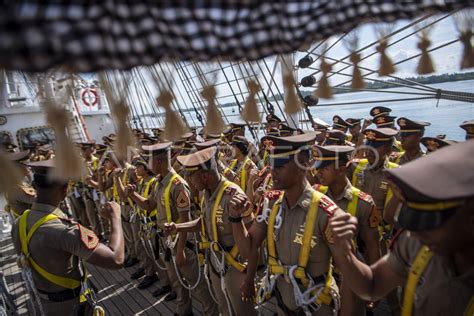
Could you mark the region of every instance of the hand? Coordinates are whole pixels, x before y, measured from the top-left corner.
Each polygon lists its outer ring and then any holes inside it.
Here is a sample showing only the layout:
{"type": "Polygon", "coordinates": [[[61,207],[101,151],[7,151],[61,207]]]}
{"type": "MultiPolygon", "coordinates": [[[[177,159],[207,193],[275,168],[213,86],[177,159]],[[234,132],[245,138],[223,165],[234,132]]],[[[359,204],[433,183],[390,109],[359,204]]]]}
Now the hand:
{"type": "Polygon", "coordinates": [[[331,231],[333,240],[334,242],[334,246],[340,249],[341,253],[348,255],[352,250],[352,241],[355,235],[357,228],[357,218],[352,216],[347,213],[339,213],[341,214],[336,214],[331,218],[329,220],[329,227],[331,231]]]}
{"type": "Polygon", "coordinates": [[[253,301],[255,297],[255,288],[254,281],[252,280],[247,280],[247,278],[245,278],[243,282],[241,284],[240,289],[241,297],[242,301],[246,302],[247,301],[253,302],[253,301]]]}
{"type": "Polygon", "coordinates": [[[164,235],[167,236],[168,236],[177,232],[177,227],[176,223],[172,222],[170,223],[164,223],[163,230],[164,235]]]}
{"type": "Polygon", "coordinates": [[[234,217],[236,218],[241,216],[247,211],[250,206],[251,208],[251,204],[248,199],[248,198],[245,194],[241,193],[236,193],[231,199],[229,203],[229,216],[234,217]]]}
{"type": "Polygon", "coordinates": [[[124,192],[127,197],[130,197],[133,193],[134,192],[135,192],[137,188],[136,185],[130,184],[129,184],[124,188],[124,192]]]}
{"type": "Polygon", "coordinates": [[[108,202],[103,205],[101,210],[100,213],[101,217],[102,217],[109,220],[116,218],[114,219],[120,219],[121,217],[121,211],[120,206],[118,203],[114,202],[108,202]]]}
{"type": "Polygon", "coordinates": [[[112,172],[112,176],[114,177],[119,176],[122,174],[122,169],[118,168],[115,168],[112,172]]]}
{"type": "Polygon", "coordinates": [[[363,126],[362,125],[362,130],[365,130],[368,126],[372,124],[373,120],[372,122],[372,119],[364,119],[363,126]]]}
{"type": "Polygon", "coordinates": [[[89,184],[91,183],[92,177],[93,176],[88,175],[90,176],[86,176],[85,178],[85,182],[89,184]]]}
{"type": "Polygon", "coordinates": [[[176,263],[178,267],[183,267],[186,263],[186,256],[184,250],[182,251],[178,251],[176,255],[176,263]]]}

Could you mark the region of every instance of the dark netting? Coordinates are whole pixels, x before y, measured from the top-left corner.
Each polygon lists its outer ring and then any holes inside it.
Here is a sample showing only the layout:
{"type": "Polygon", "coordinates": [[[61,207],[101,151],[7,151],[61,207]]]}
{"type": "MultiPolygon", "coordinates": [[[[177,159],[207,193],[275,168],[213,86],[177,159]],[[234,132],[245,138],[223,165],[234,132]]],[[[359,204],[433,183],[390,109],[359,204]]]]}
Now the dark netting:
{"type": "Polygon", "coordinates": [[[387,21],[412,17],[430,12],[445,12],[474,5],[474,0],[375,1],[363,0],[280,1],[170,1],[128,1],[105,0],[101,1],[51,1],[47,4],[30,1],[3,1],[0,7],[0,67],[19,70],[42,71],[61,64],[74,71],[84,72],[107,68],[127,69],[134,66],[155,63],[164,58],[187,60],[209,61],[219,56],[225,59],[239,60],[244,59],[252,60],[275,54],[292,52],[307,43],[321,40],[335,34],[347,32],[364,22],[387,21]]]}

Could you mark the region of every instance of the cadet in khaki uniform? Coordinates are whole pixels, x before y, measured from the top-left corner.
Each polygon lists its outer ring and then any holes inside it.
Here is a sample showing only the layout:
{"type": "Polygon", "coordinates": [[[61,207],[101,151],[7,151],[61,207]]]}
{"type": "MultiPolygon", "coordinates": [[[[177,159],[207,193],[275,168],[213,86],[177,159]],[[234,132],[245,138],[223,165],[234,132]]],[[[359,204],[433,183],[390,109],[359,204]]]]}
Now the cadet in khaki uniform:
{"type": "Polygon", "coordinates": [[[399,167],[394,163],[389,162],[388,156],[392,150],[392,145],[395,140],[394,137],[398,131],[390,128],[379,128],[375,129],[368,129],[363,132],[366,137],[366,159],[354,159],[349,166],[348,171],[348,177],[352,185],[373,197],[377,211],[381,217],[387,206],[392,194],[385,179],[384,170],[399,167]]]}
{"type": "Polygon", "coordinates": [[[30,208],[33,203],[35,199],[36,193],[32,186],[30,185],[28,177],[29,172],[27,168],[24,164],[28,161],[30,155],[30,151],[28,150],[26,151],[10,153],[6,154],[6,158],[17,163],[18,166],[21,170],[23,172],[24,178],[22,182],[19,186],[12,188],[5,193],[5,197],[7,204],[5,208],[11,215],[15,219],[22,215],[24,211],[30,208]]]}
{"type": "Polygon", "coordinates": [[[96,235],[91,231],[79,224],[70,220],[59,210],[58,206],[65,197],[68,182],[49,181],[49,173],[54,167],[54,160],[47,160],[28,164],[34,169],[34,185],[37,190],[37,198],[30,211],[25,212],[14,224],[12,230],[12,237],[15,248],[22,259],[31,269],[35,288],[41,300],[42,308],[46,315],[84,315],[87,311],[87,306],[81,306],[79,300],[81,292],[81,282],[83,278],[81,264],[81,260],[85,260],[90,263],[102,267],[112,269],[121,269],[124,257],[124,248],[120,217],[120,209],[118,204],[109,204],[104,209],[103,216],[111,222],[112,231],[109,246],[100,243],[96,235]],[[22,235],[31,232],[34,224],[43,222],[33,233],[28,243],[22,235]],[[54,276],[49,276],[37,269],[37,265],[54,276]],[[58,277],[66,278],[67,282],[63,280],[58,281],[58,277]]]}
{"type": "Polygon", "coordinates": [[[269,295],[274,291],[280,309],[279,314],[298,315],[305,312],[315,315],[332,315],[338,299],[338,289],[331,272],[332,240],[327,228],[329,217],[344,212],[326,196],[316,191],[310,186],[305,177],[310,158],[310,144],[314,143],[317,134],[312,133],[286,137],[269,137],[274,143],[270,156],[273,184],[273,190],[283,190],[267,192],[268,207],[264,208],[257,221],[246,233],[245,228],[239,220],[246,201],[234,199],[229,215],[232,220],[234,237],[243,256],[250,256],[257,253],[259,247],[266,238],[268,255],[267,274],[276,277],[276,282],[273,286],[271,281],[265,282],[264,294],[269,295]],[[319,297],[301,295],[313,281],[321,290],[319,297]]]}
{"type": "Polygon", "coordinates": [[[234,136],[230,144],[234,150],[235,154],[235,158],[230,164],[229,168],[236,173],[236,177],[232,180],[240,186],[243,191],[249,196],[252,189],[251,183],[252,178],[257,172],[257,168],[254,162],[249,157],[250,143],[245,137],[241,136],[234,136]]]}
{"type": "Polygon", "coordinates": [[[403,286],[402,315],[474,315],[474,262],[473,258],[474,238],[474,179],[472,171],[474,167],[474,141],[468,141],[441,149],[420,160],[409,163],[399,168],[387,171],[389,181],[402,204],[398,217],[398,222],[403,229],[392,244],[390,253],[371,266],[362,263],[351,251],[351,241],[357,228],[357,220],[348,214],[334,216],[329,222],[337,250],[334,257],[343,274],[351,276],[350,288],[364,299],[378,300],[398,286],[403,286]]]}
{"type": "MultiPolygon", "coordinates": [[[[140,230],[139,237],[142,241],[139,249],[140,268],[131,275],[131,279],[138,279],[144,275],[146,276],[137,287],[140,289],[145,289],[153,285],[156,281],[160,281],[160,296],[169,293],[171,289],[166,271],[162,270],[157,266],[163,267],[164,264],[161,258],[155,256],[156,240],[157,210],[148,211],[135,204],[135,210],[140,221],[140,230]],[[160,262],[157,265],[156,261],[160,262]]],[[[137,175],[141,178],[134,191],[144,199],[152,196],[158,179],[148,167],[148,162],[141,159],[137,159],[134,164],[136,167],[137,175]]],[[[125,193],[129,196],[131,193],[128,186],[125,193]]]]}
{"type": "MultiPolygon", "coordinates": [[[[82,197],[85,207],[85,212],[89,223],[91,228],[97,236],[102,236],[102,229],[101,224],[98,213],[99,211],[97,203],[99,198],[97,193],[88,181],[84,180],[83,183],[82,197]]],[[[99,160],[98,158],[94,156],[95,148],[95,142],[91,141],[92,142],[86,142],[78,143],[81,149],[81,153],[84,160],[86,162],[90,177],[93,176],[97,169],[98,168],[99,160]]]]}
{"type": "MultiPolygon", "coordinates": [[[[349,157],[354,148],[349,146],[327,146],[323,147],[317,146],[318,155],[317,160],[318,175],[321,185],[312,186],[317,190],[325,194],[343,210],[356,217],[359,223],[359,225],[355,240],[361,240],[363,247],[356,250],[364,256],[364,261],[370,264],[374,263],[380,258],[379,235],[378,227],[380,220],[371,196],[352,186],[346,176],[347,170],[346,164],[349,160],[349,157]]],[[[341,297],[342,305],[340,315],[365,315],[363,302],[356,297],[348,288],[346,282],[343,282],[341,288],[341,297]]]]}
{"type": "MultiPolygon", "coordinates": [[[[167,230],[172,231],[184,232],[201,231],[202,242],[200,248],[207,251],[207,264],[209,268],[211,285],[218,302],[219,313],[223,315],[256,315],[252,301],[242,302],[240,288],[246,279],[245,286],[251,282],[253,293],[254,289],[253,281],[255,276],[257,261],[256,255],[246,268],[240,260],[232,233],[232,225],[229,220],[229,208],[231,199],[237,195],[247,198],[240,187],[219,174],[216,167],[216,147],[210,147],[192,154],[178,157],[178,161],[183,165],[188,172],[189,179],[198,190],[203,192],[201,203],[201,217],[191,222],[178,224],[172,223],[167,226],[167,230]]],[[[243,220],[248,226],[253,223],[252,209],[248,207],[243,220]]]]}
{"type": "MultiPolygon", "coordinates": [[[[159,174],[153,197],[146,200],[137,195],[136,192],[130,195],[139,206],[149,211],[156,208],[157,212],[157,225],[159,229],[163,229],[165,224],[178,221],[186,222],[191,220],[190,215],[191,204],[189,188],[184,180],[176,172],[172,167],[170,156],[172,142],[168,142],[147,146],[143,146],[143,150],[151,154],[150,163],[150,168],[157,174],[159,174]]],[[[182,315],[188,315],[192,314],[192,303],[189,291],[183,287],[179,281],[176,269],[172,260],[175,260],[179,274],[183,277],[192,285],[197,281],[199,262],[195,253],[191,248],[197,247],[189,242],[186,233],[180,233],[175,247],[167,245],[167,241],[172,240],[173,236],[166,237],[161,234],[159,242],[160,252],[164,257],[165,264],[167,268],[167,273],[171,287],[177,296],[176,301],[177,309],[175,314],[182,315]]],[[[202,278],[199,285],[193,290],[193,294],[203,303],[203,313],[211,315],[216,315],[217,311],[203,278],[202,278]]]]}
{"type": "Polygon", "coordinates": [[[420,141],[424,134],[425,127],[430,125],[430,123],[426,122],[413,121],[403,117],[397,120],[400,130],[401,142],[404,152],[394,154],[391,160],[399,165],[402,165],[418,158],[422,157],[426,155],[422,150],[420,146],[420,141]]]}

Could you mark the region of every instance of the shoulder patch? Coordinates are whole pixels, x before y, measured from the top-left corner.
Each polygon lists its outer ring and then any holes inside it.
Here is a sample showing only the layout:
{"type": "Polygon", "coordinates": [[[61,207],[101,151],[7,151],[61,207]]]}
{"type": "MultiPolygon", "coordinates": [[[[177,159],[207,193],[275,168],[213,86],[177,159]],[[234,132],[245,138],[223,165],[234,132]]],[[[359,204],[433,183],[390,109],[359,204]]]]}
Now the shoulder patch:
{"type": "Polygon", "coordinates": [[[173,184],[177,185],[181,184],[181,181],[179,177],[176,177],[174,180],[173,184]]]}
{"type": "Polygon", "coordinates": [[[282,192],[283,191],[275,190],[271,190],[265,193],[265,197],[271,200],[274,199],[276,200],[277,199],[281,196],[282,192]]]}
{"type": "Polygon", "coordinates": [[[321,184],[314,184],[312,188],[317,191],[319,191],[321,186],[321,184]]]}
{"type": "Polygon", "coordinates": [[[81,241],[88,250],[92,250],[96,248],[99,244],[99,240],[95,233],[91,230],[86,228],[83,226],[79,224],[77,224],[78,228],[79,228],[80,236],[81,241]]]}
{"type": "Polygon", "coordinates": [[[359,199],[363,200],[364,201],[369,203],[373,203],[373,199],[372,196],[364,192],[360,191],[359,195],[359,199]]]}
{"type": "Polygon", "coordinates": [[[332,217],[334,213],[338,208],[338,207],[331,199],[324,195],[322,196],[321,196],[319,205],[322,209],[323,211],[327,213],[329,217],[332,217]]]}
{"type": "Polygon", "coordinates": [[[181,189],[178,194],[177,196],[176,203],[179,208],[185,208],[190,206],[190,199],[188,193],[187,195],[184,189],[181,189]]]}
{"type": "Polygon", "coordinates": [[[381,212],[374,207],[373,207],[370,214],[369,219],[369,227],[374,228],[378,227],[382,219],[381,212]]]}

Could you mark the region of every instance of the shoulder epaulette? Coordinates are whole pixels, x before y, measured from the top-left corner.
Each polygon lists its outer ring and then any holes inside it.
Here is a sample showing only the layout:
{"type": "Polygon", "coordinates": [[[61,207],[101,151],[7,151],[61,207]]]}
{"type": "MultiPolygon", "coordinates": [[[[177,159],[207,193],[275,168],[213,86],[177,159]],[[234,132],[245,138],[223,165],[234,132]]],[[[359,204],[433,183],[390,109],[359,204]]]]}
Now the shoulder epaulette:
{"type": "Polygon", "coordinates": [[[177,176],[174,180],[174,184],[177,185],[179,185],[181,182],[180,178],[178,177],[177,176]]]}
{"type": "Polygon", "coordinates": [[[324,195],[322,196],[321,196],[319,205],[324,212],[326,213],[331,217],[338,208],[338,206],[328,197],[324,195]]]}
{"type": "Polygon", "coordinates": [[[364,201],[369,203],[373,203],[373,199],[372,196],[364,192],[360,191],[358,196],[360,197],[358,198],[364,201]]]}
{"type": "Polygon", "coordinates": [[[283,191],[275,190],[270,190],[265,193],[265,197],[272,200],[272,199],[276,200],[277,199],[281,196],[282,192],[283,191]]]}

